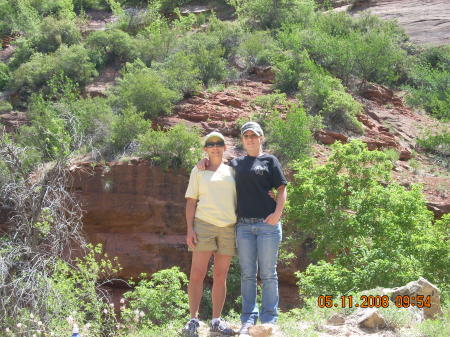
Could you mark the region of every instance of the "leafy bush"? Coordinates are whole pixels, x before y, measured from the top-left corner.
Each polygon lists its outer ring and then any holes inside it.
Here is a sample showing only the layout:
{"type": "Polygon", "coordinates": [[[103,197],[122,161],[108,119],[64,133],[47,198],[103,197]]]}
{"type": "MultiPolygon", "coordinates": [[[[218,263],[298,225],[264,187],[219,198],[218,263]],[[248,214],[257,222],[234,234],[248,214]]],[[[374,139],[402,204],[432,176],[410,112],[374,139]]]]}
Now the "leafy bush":
{"type": "Polygon", "coordinates": [[[159,271],[153,274],[150,280],[146,279],[147,274],[141,274],[141,279],[132,291],[127,292],[123,295],[128,301],[129,306],[122,311],[122,317],[125,323],[138,328],[138,329],[160,325],[160,326],[167,325],[178,319],[183,318],[188,314],[188,298],[184,288],[186,287],[188,280],[185,274],[179,270],[179,267],[172,267],[172,268],[159,271]]]}
{"type": "Polygon", "coordinates": [[[450,72],[447,70],[442,70],[438,68],[432,68],[425,64],[418,64],[413,66],[409,74],[408,87],[410,93],[407,97],[407,103],[414,106],[422,107],[428,112],[437,118],[445,121],[450,120],[450,72]]]}
{"type": "Polygon", "coordinates": [[[144,120],[144,112],[137,112],[135,106],[129,106],[124,109],[120,115],[116,116],[112,124],[112,129],[111,142],[112,146],[115,151],[123,151],[132,141],[137,139],[141,135],[145,133],[151,126],[151,121],[144,120]]]}
{"type": "Polygon", "coordinates": [[[118,79],[118,86],[115,88],[117,95],[116,99],[120,105],[124,107],[130,104],[134,105],[139,112],[144,112],[146,118],[154,118],[171,112],[173,103],[180,99],[180,94],[175,91],[168,88],[164,83],[160,75],[155,70],[148,68],[139,60],[135,62],[127,65],[122,77],[118,79]]]}
{"type": "Polygon", "coordinates": [[[313,16],[316,5],[313,0],[282,0],[278,1],[266,0],[231,0],[230,2],[236,9],[239,18],[252,27],[261,28],[270,28],[268,29],[278,28],[287,23],[294,23],[298,25],[307,25],[313,16]]]}
{"type": "Polygon", "coordinates": [[[15,50],[8,64],[11,71],[17,69],[20,65],[29,61],[32,55],[36,51],[30,39],[23,38],[19,38],[14,41],[15,50]]]}
{"type": "Polygon", "coordinates": [[[8,66],[4,63],[0,63],[0,91],[4,89],[8,83],[10,79],[10,76],[8,66]]]}
{"type": "Polygon", "coordinates": [[[159,130],[148,130],[145,134],[138,137],[139,145],[138,155],[149,159],[156,164],[165,167],[177,168],[182,167],[186,169],[192,168],[202,156],[202,152],[199,132],[195,129],[189,129],[182,124],[178,124],[167,131],[159,130]]]}
{"type": "Polygon", "coordinates": [[[226,77],[227,73],[226,62],[223,56],[225,51],[221,46],[217,38],[209,36],[204,33],[197,33],[185,41],[185,47],[192,56],[194,64],[196,64],[200,72],[200,78],[204,85],[209,85],[208,84],[220,81],[226,77]]]}
{"type": "Polygon", "coordinates": [[[256,66],[270,65],[272,57],[276,54],[280,52],[280,50],[276,45],[275,41],[268,32],[264,31],[257,31],[255,32],[249,33],[244,37],[242,42],[239,46],[237,54],[243,57],[246,63],[248,68],[256,66]]]}
{"type": "Polygon", "coordinates": [[[409,190],[395,183],[390,183],[391,162],[384,153],[377,151],[368,151],[365,144],[356,140],[344,145],[337,143],[332,146],[333,152],[326,164],[314,166],[310,161],[299,162],[293,167],[297,170],[289,199],[289,217],[307,236],[314,238],[316,245],[313,255],[315,259],[329,261],[309,266],[305,272],[298,274],[302,294],[310,296],[326,293],[333,294],[344,293],[352,289],[360,290],[374,288],[378,286],[391,287],[411,281],[422,276],[439,285],[448,282],[446,274],[440,267],[431,271],[428,259],[437,254],[442,254],[443,264],[448,264],[449,252],[443,250],[444,243],[434,249],[429,243],[441,241],[446,232],[432,225],[432,213],[428,211],[420,187],[415,185],[409,190]],[[327,275],[325,282],[319,280],[327,275]]]}
{"type": "Polygon", "coordinates": [[[321,125],[320,118],[309,116],[301,106],[293,106],[288,109],[285,119],[280,118],[279,112],[275,111],[271,115],[267,124],[267,137],[270,148],[275,152],[282,162],[286,163],[289,161],[303,159],[310,153],[310,147],[313,142],[312,131],[316,128],[320,128],[321,125]]]}
{"type": "Polygon", "coordinates": [[[433,135],[428,133],[422,138],[417,139],[417,144],[426,150],[435,153],[445,156],[450,155],[450,132],[445,130],[441,130],[443,131],[433,135]]]}
{"type": "Polygon", "coordinates": [[[13,108],[11,104],[8,101],[0,100],[0,114],[11,111],[13,108]]]}
{"type": "Polygon", "coordinates": [[[89,333],[93,335],[98,334],[114,334],[116,329],[115,324],[115,315],[114,310],[109,304],[107,294],[99,288],[99,281],[108,279],[117,274],[121,268],[116,258],[111,260],[103,251],[102,245],[88,245],[88,249],[86,255],[81,258],[76,258],[73,266],[61,260],[56,264],[54,272],[50,280],[54,292],[52,296],[48,298],[49,315],[54,318],[50,323],[48,327],[50,331],[59,331],[60,336],[65,329],[70,331],[71,327],[67,327],[67,323],[76,323],[80,326],[90,323],[89,333]],[[64,322],[68,316],[72,318],[72,322],[64,322]]]}
{"type": "Polygon", "coordinates": [[[73,20],[65,19],[58,20],[51,16],[43,19],[39,27],[39,30],[32,39],[32,43],[38,51],[45,53],[57,51],[56,50],[63,44],[70,46],[79,43],[81,40],[81,33],[79,29],[76,25],[73,20]]]}
{"type": "Polygon", "coordinates": [[[209,24],[206,31],[208,35],[218,40],[221,46],[224,50],[224,58],[229,58],[236,53],[236,51],[241,42],[242,38],[244,34],[244,30],[242,26],[239,22],[235,21],[223,21],[219,20],[216,16],[211,16],[209,19],[209,24]]]}
{"type": "Polygon", "coordinates": [[[49,102],[45,101],[42,95],[34,95],[29,106],[28,115],[32,121],[32,125],[24,125],[20,127],[17,138],[17,142],[23,146],[27,146],[38,149],[43,155],[44,160],[52,160],[66,156],[71,152],[72,136],[66,128],[65,122],[58,110],[49,102]]]}
{"type": "Polygon", "coordinates": [[[0,22],[0,36],[2,37],[10,35],[14,33],[29,33],[35,31],[41,20],[38,12],[31,4],[29,0],[17,0],[13,2],[8,0],[0,0],[0,16],[2,19],[0,22]]]}
{"type": "Polygon", "coordinates": [[[73,8],[74,10],[73,1],[71,0],[54,0],[50,1],[46,0],[30,0],[29,2],[37,11],[40,15],[45,16],[55,15],[61,18],[65,18],[74,17],[73,8]]]}
{"type": "Polygon", "coordinates": [[[76,45],[69,47],[63,45],[54,53],[46,55],[39,53],[34,54],[29,61],[23,64],[12,73],[11,89],[19,91],[23,95],[27,96],[45,86],[48,80],[56,74],[62,73],[73,81],[82,85],[86,84],[92,77],[97,75],[94,65],[90,62],[87,49],[80,45],[76,45]]]}
{"type": "Polygon", "coordinates": [[[420,60],[425,63],[431,68],[440,70],[450,72],[450,46],[447,46],[443,46],[431,47],[424,50],[419,56],[420,60]]]}
{"type": "Polygon", "coordinates": [[[130,62],[137,58],[139,54],[137,47],[136,41],[127,33],[117,29],[110,29],[112,30],[101,31],[97,31],[90,34],[86,40],[86,44],[90,51],[91,58],[98,67],[113,62],[119,63],[130,62]]]}
{"type": "Polygon", "coordinates": [[[363,128],[361,123],[356,118],[362,111],[362,106],[359,102],[355,101],[351,95],[343,91],[332,91],[323,103],[323,109],[321,110],[321,114],[324,118],[326,125],[343,130],[350,130],[359,134],[363,134],[363,128]]]}
{"type": "Polygon", "coordinates": [[[72,3],[73,1],[74,10],[78,13],[82,12],[80,11],[85,11],[93,9],[94,10],[100,10],[109,9],[109,1],[107,0],[73,0],[72,3]]]}
{"type": "Polygon", "coordinates": [[[164,63],[156,66],[160,73],[166,86],[171,89],[182,94],[183,96],[187,96],[201,90],[202,86],[200,79],[200,70],[194,62],[194,58],[184,52],[178,52],[178,53],[170,55],[164,63]]]}
{"type": "Polygon", "coordinates": [[[175,8],[179,7],[189,2],[189,0],[153,0],[150,2],[154,2],[159,11],[162,13],[168,14],[173,12],[175,8]]]}

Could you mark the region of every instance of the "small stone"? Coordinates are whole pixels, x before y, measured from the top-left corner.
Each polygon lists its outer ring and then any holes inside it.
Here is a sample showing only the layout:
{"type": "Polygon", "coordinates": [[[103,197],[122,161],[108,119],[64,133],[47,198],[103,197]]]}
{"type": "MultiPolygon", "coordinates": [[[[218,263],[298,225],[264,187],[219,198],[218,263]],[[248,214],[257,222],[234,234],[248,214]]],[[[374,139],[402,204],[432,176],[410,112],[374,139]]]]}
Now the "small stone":
{"type": "Polygon", "coordinates": [[[328,324],[333,325],[343,325],[345,323],[345,319],[343,315],[341,314],[334,314],[334,315],[330,317],[327,321],[328,324]]]}

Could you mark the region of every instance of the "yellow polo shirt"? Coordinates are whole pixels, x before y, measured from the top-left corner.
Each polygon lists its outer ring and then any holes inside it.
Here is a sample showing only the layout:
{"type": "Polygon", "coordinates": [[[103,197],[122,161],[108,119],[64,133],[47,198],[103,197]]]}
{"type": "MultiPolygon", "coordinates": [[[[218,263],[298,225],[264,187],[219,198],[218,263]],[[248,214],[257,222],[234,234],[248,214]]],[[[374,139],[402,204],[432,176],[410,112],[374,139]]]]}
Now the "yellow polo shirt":
{"type": "Polygon", "coordinates": [[[221,164],[216,171],[200,170],[195,166],[192,170],[190,176],[189,184],[186,192],[185,197],[198,200],[195,217],[220,227],[227,227],[236,223],[236,189],[233,168],[225,164],[221,164]]]}

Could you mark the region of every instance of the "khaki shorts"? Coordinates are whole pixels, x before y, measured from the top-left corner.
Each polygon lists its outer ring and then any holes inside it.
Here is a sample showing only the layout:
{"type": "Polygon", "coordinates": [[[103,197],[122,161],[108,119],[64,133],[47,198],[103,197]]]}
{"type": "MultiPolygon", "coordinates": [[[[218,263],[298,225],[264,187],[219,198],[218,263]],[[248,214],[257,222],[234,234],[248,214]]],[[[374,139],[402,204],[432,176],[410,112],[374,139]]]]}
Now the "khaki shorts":
{"type": "Polygon", "coordinates": [[[236,254],[235,235],[235,226],[231,225],[227,227],[221,227],[208,223],[197,218],[195,218],[193,228],[197,236],[198,241],[194,249],[187,248],[190,251],[212,251],[218,254],[223,255],[233,256],[236,254]]]}

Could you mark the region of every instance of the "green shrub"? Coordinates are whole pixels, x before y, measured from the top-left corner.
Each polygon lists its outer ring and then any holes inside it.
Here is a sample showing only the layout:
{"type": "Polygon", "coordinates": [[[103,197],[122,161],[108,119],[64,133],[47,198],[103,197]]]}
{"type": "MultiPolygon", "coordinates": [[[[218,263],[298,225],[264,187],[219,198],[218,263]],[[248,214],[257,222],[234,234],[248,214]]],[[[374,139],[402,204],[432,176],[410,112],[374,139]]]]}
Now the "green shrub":
{"type": "Polygon", "coordinates": [[[261,107],[264,111],[269,112],[270,112],[274,109],[275,109],[279,106],[283,106],[287,105],[287,97],[285,93],[281,93],[277,90],[273,93],[259,96],[252,100],[251,104],[254,105],[261,107]]]}
{"type": "Polygon", "coordinates": [[[211,16],[209,20],[209,24],[207,28],[207,34],[212,37],[218,40],[221,46],[224,50],[224,58],[228,59],[235,54],[237,49],[241,42],[244,32],[242,25],[236,21],[223,21],[219,20],[216,16],[211,16]]]}
{"type": "Polygon", "coordinates": [[[73,136],[73,143],[72,148],[75,150],[88,151],[92,149],[96,149],[101,151],[106,148],[111,141],[114,116],[111,108],[107,99],[99,97],[90,98],[76,99],[66,105],[73,119],[66,119],[66,128],[70,130],[73,136]],[[68,125],[72,120],[73,124],[68,125]]]}
{"type": "Polygon", "coordinates": [[[14,33],[32,33],[36,30],[41,20],[40,16],[36,9],[32,6],[29,0],[18,0],[14,1],[4,0],[0,0],[0,16],[3,20],[0,20],[0,35],[1,37],[10,35],[14,33]]]}
{"type": "Polygon", "coordinates": [[[358,102],[349,94],[343,91],[332,91],[326,98],[323,104],[323,109],[321,110],[321,114],[324,118],[325,124],[341,130],[350,130],[359,134],[363,134],[363,128],[361,123],[355,117],[362,112],[363,108],[362,105],[358,102]]]}
{"type": "Polygon", "coordinates": [[[129,106],[124,109],[120,115],[116,116],[112,124],[112,130],[111,141],[114,151],[123,151],[132,141],[137,139],[141,135],[145,133],[151,126],[151,121],[144,120],[144,112],[137,112],[135,106],[129,106]]]}
{"type": "Polygon", "coordinates": [[[248,68],[255,66],[262,66],[271,64],[271,60],[274,55],[280,52],[280,50],[276,45],[275,41],[268,32],[264,31],[258,31],[249,33],[244,37],[242,42],[239,46],[237,54],[243,57],[246,63],[248,68]]]}
{"type": "Polygon", "coordinates": [[[417,144],[426,150],[435,153],[445,156],[450,155],[450,132],[445,130],[441,130],[443,131],[433,135],[429,133],[422,138],[417,139],[417,144]]]}
{"type": "Polygon", "coordinates": [[[148,68],[139,60],[131,64],[127,64],[125,71],[122,77],[118,79],[118,83],[116,89],[118,103],[124,107],[130,104],[134,105],[139,112],[145,112],[145,118],[154,118],[171,112],[173,103],[180,99],[181,95],[173,90],[169,89],[164,83],[160,75],[155,70],[148,68]]]}
{"type": "Polygon", "coordinates": [[[28,62],[24,63],[12,73],[11,89],[19,91],[23,95],[27,96],[45,86],[48,80],[56,74],[62,73],[73,81],[82,85],[86,84],[91,78],[97,75],[94,65],[90,62],[88,52],[83,46],[79,45],[68,47],[63,45],[54,53],[46,55],[39,53],[35,53],[28,62]]]}
{"type": "Polygon", "coordinates": [[[8,66],[4,63],[0,63],[0,91],[4,89],[10,80],[10,76],[8,66]]]}
{"type": "Polygon", "coordinates": [[[450,120],[450,72],[446,70],[442,70],[438,68],[432,68],[428,65],[419,63],[412,67],[411,71],[409,72],[408,87],[410,93],[407,97],[407,103],[413,106],[424,108],[430,114],[439,119],[446,121],[450,120]]]}
{"type": "Polygon", "coordinates": [[[178,53],[170,55],[166,61],[162,64],[157,66],[165,84],[170,89],[180,93],[185,97],[201,90],[202,86],[200,79],[200,70],[194,62],[194,57],[183,52],[178,52],[178,53]]]}
{"type": "Polygon", "coordinates": [[[164,167],[168,167],[177,168],[182,167],[186,169],[192,168],[202,156],[202,152],[199,132],[195,129],[190,129],[182,124],[178,124],[167,131],[159,130],[148,130],[145,134],[138,137],[139,145],[138,155],[149,159],[155,164],[164,167]]]}
{"type": "Polygon", "coordinates": [[[88,245],[86,255],[81,258],[76,258],[74,263],[71,265],[61,260],[57,263],[49,281],[52,283],[53,292],[52,296],[48,298],[49,315],[51,320],[47,328],[58,335],[62,335],[71,330],[70,323],[76,323],[84,329],[84,324],[90,323],[89,334],[94,335],[115,335],[116,331],[114,310],[109,304],[105,293],[99,290],[99,282],[106,280],[116,275],[121,268],[116,258],[111,260],[103,251],[102,245],[88,245]],[[68,317],[72,318],[72,322],[66,320],[68,317]]]}
{"type": "Polygon", "coordinates": [[[280,160],[285,163],[294,160],[304,159],[310,152],[313,141],[312,132],[315,128],[320,128],[321,124],[320,118],[309,116],[301,106],[293,106],[288,109],[285,119],[282,119],[277,111],[272,112],[267,125],[267,137],[269,146],[275,153],[280,160]]]}
{"type": "Polygon", "coordinates": [[[419,56],[420,60],[424,63],[426,63],[429,67],[440,70],[450,72],[450,46],[444,46],[431,47],[424,50],[419,56]]]}
{"type": "Polygon", "coordinates": [[[281,0],[277,1],[269,0],[231,0],[230,2],[236,9],[239,18],[252,27],[268,29],[278,28],[287,23],[294,23],[297,25],[308,25],[311,19],[314,15],[316,5],[314,0],[281,0]]]}
{"type": "Polygon", "coordinates": [[[2,114],[6,112],[10,112],[13,108],[11,104],[8,101],[0,100],[0,114],[2,114]]]}
{"type": "Polygon", "coordinates": [[[173,12],[175,8],[179,7],[189,2],[189,0],[153,0],[150,2],[154,2],[156,6],[161,13],[168,14],[173,12]]]}
{"type": "Polygon", "coordinates": [[[51,16],[43,19],[39,27],[39,31],[33,36],[32,41],[33,46],[40,52],[46,53],[55,51],[63,44],[68,46],[76,44],[81,41],[81,32],[73,20],[65,19],[58,20],[51,16]]]}
{"type": "Polygon", "coordinates": [[[89,10],[102,10],[109,9],[109,4],[108,0],[73,0],[73,2],[74,10],[78,13],[89,10]]]}
{"type": "Polygon", "coordinates": [[[45,101],[42,95],[34,95],[31,99],[28,112],[28,116],[32,121],[31,125],[24,125],[20,127],[17,137],[17,141],[21,146],[36,148],[42,153],[43,159],[52,160],[66,156],[71,152],[72,142],[72,136],[66,128],[65,121],[60,114],[58,109],[50,102],[45,101]]]}
{"type": "Polygon", "coordinates": [[[71,17],[72,18],[75,16],[73,2],[72,0],[50,0],[52,1],[44,0],[30,0],[29,2],[37,11],[40,15],[45,16],[55,15],[61,18],[67,18],[71,17]]]}
{"type": "Polygon", "coordinates": [[[184,289],[188,283],[187,276],[176,267],[159,271],[153,274],[150,280],[146,279],[147,274],[141,274],[141,279],[137,284],[132,291],[126,292],[124,295],[128,302],[128,307],[122,311],[122,318],[125,323],[138,329],[147,328],[157,325],[162,326],[169,325],[175,320],[185,318],[188,313],[188,298],[184,289]]]}
{"type": "Polygon", "coordinates": [[[227,73],[226,62],[223,56],[225,51],[221,46],[217,38],[209,36],[204,33],[198,33],[189,39],[186,39],[185,43],[188,53],[192,55],[193,61],[199,69],[200,73],[200,78],[204,85],[221,81],[226,77],[227,73]]]}
{"type": "Polygon", "coordinates": [[[23,38],[19,38],[14,41],[15,50],[8,64],[9,67],[12,71],[16,69],[21,65],[29,61],[31,57],[36,51],[30,39],[23,38]]]}
{"type": "Polygon", "coordinates": [[[313,256],[316,260],[329,260],[310,267],[304,272],[299,274],[302,294],[309,296],[321,294],[341,294],[351,290],[361,290],[374,288],[378,286],[387,287],[397,286],[416,279],[422,276],[439,285],[448,283],[445,265],[448,267],[449,252],[444,249],[445,243],[432,247],[431,242],[441,242],[446,235],[441,226],[432,226],[432,214],[426,207],[425,200],[419,186],[414,185],[408,190],[395,183],[390,183],[391,162],[385,153],[377,151],[368,151],[365,144],[358,141],[353,141],[345,145],[336,143],[332,146],[333,152],[326,164],[314,166],[310,161],[300,162],[294,167],[297,172],[290,191],[288,212],[290,220],[308,236],[314,238],[316,245],[313,256]],[[429,259],[442,253],[442,264],[437,268],[431,267],[429,259]],[[322,276],[326,281],[319,281],[322,276]]]}
{"type": "Polygon", "coordinates": [[[86,40],[86,44],[90,51],[91,58],[98,67],[115,61],[117,63],[131,62],[137,58],[139,54],[136,41],[127,33],[117,29],[110,29],[112,30],[101,31],[97,31],[90,34],[86,40]]]}

